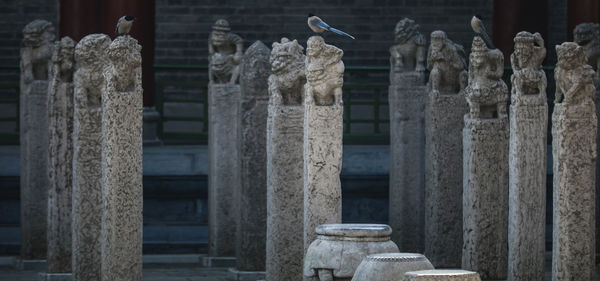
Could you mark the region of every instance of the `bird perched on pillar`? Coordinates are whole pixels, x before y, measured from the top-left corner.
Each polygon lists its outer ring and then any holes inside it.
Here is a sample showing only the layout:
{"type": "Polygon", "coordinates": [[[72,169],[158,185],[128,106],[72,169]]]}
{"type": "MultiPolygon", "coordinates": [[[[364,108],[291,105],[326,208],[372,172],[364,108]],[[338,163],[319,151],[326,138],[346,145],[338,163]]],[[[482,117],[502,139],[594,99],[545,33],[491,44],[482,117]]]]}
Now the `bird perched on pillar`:
{"type": "Polygon", "coordinates": [[[309,28],[313,31],[317,33],[321,33],[325,31],[326,30],[333,32],[337,34],[349,37],[353,39],[356,39],[353,36],[340,30],[331,27],[326,23],[318,17],[312,14],[308,14],[308,21],[307,21],[309,28]]]}
{"type": "Polygon", "coordinates": [[[125,15],[119,19],[117,24],[116,27],[116,37],[128,34],[132,26],[134,20],[134,16],[129,15],[125,15]]]}
{"type": "Polygon", "coordinates": [[[482,17],[478,15],[474,15],[471,20],[471,26],[474,32],[482,36],[482,37],[486,43],[487,47],[491,49],[495,49],[495,48],[482,21],[482,17]]]}

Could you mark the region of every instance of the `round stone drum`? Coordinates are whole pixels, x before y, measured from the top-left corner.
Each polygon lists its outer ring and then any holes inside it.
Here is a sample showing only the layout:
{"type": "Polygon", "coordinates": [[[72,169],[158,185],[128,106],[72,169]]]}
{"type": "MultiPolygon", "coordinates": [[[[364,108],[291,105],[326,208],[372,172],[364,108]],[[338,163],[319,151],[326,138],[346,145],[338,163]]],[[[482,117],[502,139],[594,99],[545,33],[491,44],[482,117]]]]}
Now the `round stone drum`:
{"type": "Polygon", "coordinates": [[[405,275],[403,281],[481,281],[479,274],[475,272],[457,269],[445,269],[443,270],[428,270],[408,272],[405,275]]]}
{"type": "Polygon", "coordinates": [[[322,281],[351,281],[356,269],[364,258],[370,254],[399,252],[399,250],[395,243],[390,240],[392,229],[388,225],[380,224],[326,224],[316,227],[317,239],[310,244],[305,257],[303,274],[307,277],[322,281]]]}
{"type": "Polygon", "coordinates": [[[370,281],[374,280],[381,281],[402,281],[406,272],[424,270],[434,269],[433,265],[430,262],[424,255],[412,253],[384,253],[382,254],[378,254],[370,255],[364,259],[357,269],[352,281],[370,281]]]}

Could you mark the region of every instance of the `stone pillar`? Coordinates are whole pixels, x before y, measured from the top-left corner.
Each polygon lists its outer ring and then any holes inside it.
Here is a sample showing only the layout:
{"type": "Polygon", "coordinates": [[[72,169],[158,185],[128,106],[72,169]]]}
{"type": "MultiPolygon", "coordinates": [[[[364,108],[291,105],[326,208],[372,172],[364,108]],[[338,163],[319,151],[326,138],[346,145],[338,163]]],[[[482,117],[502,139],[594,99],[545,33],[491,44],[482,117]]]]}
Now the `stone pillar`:
{"type": "Polygon", "coordinates": [[[508,280],[515,281],[544,281],[544,266],[546,215],[547,134],[548,108],[546,98],[546,77],[541,65],[547,52],[544,46],[544,41],[539,33],[533,34],[524,31],[518,33],[515,38],[515,51],[511,56],[511,63],[514,73],[511,77],[512,89],[510,112],[509,188],[508,259],[508,280]]]}
{"type": "Polygon", "coordinates": [[[234,199],[234,191],[240,189],[240,164],[238,148],[239,131],[238,127],[239,113],[240,88],[238,84],[239,64],[242,57],[243,41],[239,36],[231,33],[228,22],[221,19],[214,24],[209,40],[209,76],[210,82],[208,87],[209,119],[209,177],[208,203],[209,207],[209,235],[208,256],[213,257],[230,257],[235,256],[236,220],[236,211],[232,203],[234,199]]]}
{"type": "Polygon", "coordinates": [[[48,160],[48,119],[47,97],[51,67],[51,58],[54,48],[55,29],[50,22],[43,20],[34,20],[23,28],[23,42],[25,46],[21,51],[21,58],[20,67],[21,71],[20,88],[20,162],[21,170],[20,174],[21,232],[21,260],[39,260],[46,259],[47,247],[47,216],[48,174],[47,170],[48,160]]]}
{"type": "Polygon", "coordinates": [[[425,119],[425,132],[426,136],[425,145],[425,169],[426,173],[425,192],[425,254],[435,267],[446,268],[459,268],[461,264],[463,234],[462,229],[462,198],[463,190],[462,167],[463,147],[462,140],[463,116],[469,111],[464,91],[467,76],[466,63],[463,47],[449,40],[444,31],[435,31],[431,33],[431,42],[428,55],[428,67],[431,71],[429,77],[425,119]]]}
{"type": "Polygon", "coordinates": [[[296,40],[290,42],[287,38],[282,38],[280,43],[275,42],[272,46],[270,61],[273,74],[269,78],[269,102],[267,132],[267,232],[266,255],[266,281],[278,281],[282,280],[297,281],[302,280],[303,242],[303,136],[304,108],[302,104],[302,97],[306,80],[303,49],[296,40]]]}
{"type": "Polygon", "coordinates": [[[462,268],[480,273],[483,280],[491,279],[497,280],[506,278],[507,270],[508,174],[509,125],[506,107],[508,96],[508,88],[501,78],[503,74],[503,54],[497,49],[489,49],[478,35],[473,41],[469,67],[469,83],[465,90],[470,109],[469,113],[465,115],[465,126],[463,130],[463,242],[462,268]]]}
{"type": "Polygon", "coordinates": [[[141,46],[129,35],[116,37],[107,50],[109,64],[103,73],[106,84],[102,92],[102,198],[103,204],[101,237],[102,259],[101,268],[103,281],[142,281],[142,190],[142,135],[143,97],[141,63],[141,46]]]}
{"type": "Polygon", "coordinates": [[[52,60],[52,73],[49,87],[48,100],[49,145],[48,150],[48,220],[47,273],[71,273],[72,225],[72,196],[73,124],[73,99],[74,95],[73,74],[75,64],[74,59],[74,50],[76,42],[68,37],[64,37],[55,43],[55,50],[52,60]]]}
{"type": "Polygon", "coordinates": [[[583,48],[572,42],[566,42],[556,47],[558,62],[555,70],[556,88],[554,112],[552,116],[553,178],[554,187],[553,200],[554,212],[553,216],[552,281],[570,280],[594,280],[595,254],[595,176],[597,122],[594,101],[595,88],[593,82],[595,74],[591,66],[587,65],[583,48]]]}
{"type": "Polygon", "coordinates": [[[390,173],[389,196],[389,225],[393,228],[392,239],[403,252],[423,252],[424,242],[424,204],[425,188],[424,145],[425,141],[424,118],[425,99],[426,95],[424,67],[426,52],[426,38],[417,31],[418,25],[412,20],[405,18],[396,24],[395,33],[395,39],[398,44],[391,47],[389,99],[390,121],[390,173]]]}
{"type": "MultiPolygon", "coordinates": [[[[583,23],[576,26],[573,31],[573,37],[575,42],[582,46],[587,59],[588,64],[597,72],[594,81],[594,85],[596,88],[595,96],[596,114],[597,120],[599,120],[598,126],[600,126],[600,72],[597,70],[600,65],[600,24],[594,23],[583,23]]],[[[596,209],[595,213],[596,217],[600,217],[600,161],[596,161],[596,209]]],[[[597,159],[600,149],[600,130],[597,131],[596,147],[597,159]]],[[[600,235],[596,235],[596,254],[600,253],[600,235]]],[[[600,220],[596,220],[596,233],[600,233],[600,220]]]]}
{"type": "Polygon", "coordinates": [[[304,105],[305,114],[304,119],[304,225],[304,248],[305,252],[317,235],[315,230],[317,226],[323,224],[340,223],[342,218],[341,189],[340,174],[342,166],[343,107],[342,93],[344,66],[342,59],[343,51],[335,46],[326,44],[321,36],[311,36],[307,42],[306,71],[307,82],[305,86],[304,105]]]}
{"type": "Polygon", "coordinates": [[[105,85],[102,72],[107,64],[106,51],[111,41],[107,35],[101,34],[92,34],[83,38],[77,45],[75,51],[75,57],[77,69],[74,75],[74,102],[73,157],[72,232],[72,269],[74,281],[100,281],[101,250],[100,239],[102,212],[101,170],[101,121],[102,117],[101,98],[102,89],[105,85]]]}
{"type": "Polygon", "coordinates": [[[267,191],[266,174],[266,134],[268,110],[268,78],[271,72],[269,63],[270,49],[260,41],[256,41],[246,51],[240,65],[240,83],[241,93],[239,122],[239,148],[241,164],[241,184],[235,194],[235,204],[238,208],[236,219],[236,253],[237,271],[265,271],[266,239],[266,220],[267,216],[266,195],[267,191]]]}

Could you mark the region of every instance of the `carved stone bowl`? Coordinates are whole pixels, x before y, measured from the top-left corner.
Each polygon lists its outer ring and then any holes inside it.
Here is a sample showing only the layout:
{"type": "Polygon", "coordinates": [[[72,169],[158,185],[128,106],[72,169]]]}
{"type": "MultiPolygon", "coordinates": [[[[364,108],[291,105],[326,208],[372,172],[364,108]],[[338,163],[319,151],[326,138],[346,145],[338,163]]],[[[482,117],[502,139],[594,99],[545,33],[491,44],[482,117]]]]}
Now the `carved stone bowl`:
{"type": "Polygon", "coordinates": [[[345,280],[350,281],[356,269],[364,258],[370,254],[383,253],[391,253],[399,251],[395,243],[390,240],[392,230],[388,225],[380,224],[325,224],[317,227],[316,231],[318,235],[316,240],[312,242],[308,249],[305,257],[303,274],[307,277],[312,277],[322,281],[340,281],[345,280]]]}
{"type": "Polygon", "coordinates": [[[364,259],[357,269],[352,281],[402,281],[406,272],[423,270],[434,269],[433,265],[430,262],[424,255],[412,253],[385,253],[381,254],[370,255],[364,259]]]}
{"type": "Polygon", "coordinates": [[[479,274],[475,272],[457,269],[446,269],[444,270],[428,270],[408,272],[405,275],[403,281],[481,281],[479,274]]]}

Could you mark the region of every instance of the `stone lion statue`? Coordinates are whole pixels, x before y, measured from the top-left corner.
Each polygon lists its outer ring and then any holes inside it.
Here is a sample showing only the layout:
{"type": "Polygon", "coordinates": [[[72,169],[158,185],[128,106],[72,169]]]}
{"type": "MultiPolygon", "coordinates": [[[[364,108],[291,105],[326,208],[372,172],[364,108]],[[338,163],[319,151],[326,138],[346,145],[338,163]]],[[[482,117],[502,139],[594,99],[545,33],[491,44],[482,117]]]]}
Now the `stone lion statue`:
{"type": "Polygon", "coordinates": [[[397,44],[390,47],[390,69],[395,72],[401,72],[414,71],[421,72],[425,70],[426,40],[422,34],[418,32],[419,25],[414,22],[416,21],[406,18],[404,18],[398,22],[395,28],[395,43],[397,44]]]}
{"type": "Polygon", "coordinates": [[[271,69],[273,73],[269,78],[269,90],[276,98],[280,98],[284,105],[298,105],[302,104],[303,92],[303,87],[306,82],[305,69],[305,57],[302,46],[298,44],[297,40],[290,41],[284,37],[279,44],[277,41],[272,44],[272,49],[270,57],[271,69]]]}

